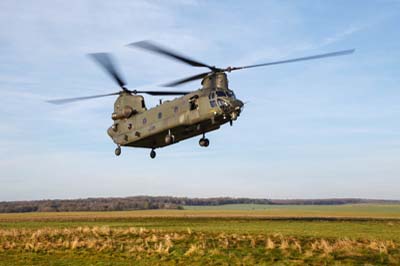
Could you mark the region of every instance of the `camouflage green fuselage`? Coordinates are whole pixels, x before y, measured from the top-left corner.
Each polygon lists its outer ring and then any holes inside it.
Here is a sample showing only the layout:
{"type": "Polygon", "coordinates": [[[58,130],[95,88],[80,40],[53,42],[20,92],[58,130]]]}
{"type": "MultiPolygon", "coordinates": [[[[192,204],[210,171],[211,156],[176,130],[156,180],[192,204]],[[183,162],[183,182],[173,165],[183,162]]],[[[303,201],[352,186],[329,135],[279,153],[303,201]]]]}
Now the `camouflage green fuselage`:
{"type": "Polygon", "coordinates": [[[216,77],[215,75],[209,78],[212,82],[214,86],[204,86],[207,82],[203,81],[203,88],[183,96],[170,101],[166,101],[159,105],[148,110],[145,109],[143,97],[139,95],[121,94],[115,102],[113,117],[122,114],[114,121],[114,125],[108,129],[108,133],[113,140],[117,145],[124,146],[151,148],[157,148],[172,144],[165,141],[165,137],[169,134],[174,136],[174,143],[220,128],[221,125],[236,119],[240,114],[243,103],[235,98],[234,94],[225,86],[218,86],[218,79],[226,79],[226,75],[222,73],[216,77]]]}

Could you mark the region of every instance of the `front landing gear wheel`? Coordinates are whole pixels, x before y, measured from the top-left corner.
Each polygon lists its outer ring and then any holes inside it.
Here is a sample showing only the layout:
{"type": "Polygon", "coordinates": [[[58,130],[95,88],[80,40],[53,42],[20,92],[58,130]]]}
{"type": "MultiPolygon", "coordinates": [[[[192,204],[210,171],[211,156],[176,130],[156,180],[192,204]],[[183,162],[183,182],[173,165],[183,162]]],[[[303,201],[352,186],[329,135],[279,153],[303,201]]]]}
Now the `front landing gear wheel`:
{"type": "Polygon", "coordinates": [[[203,138],[199,140],[199,145],[202,147],[208,147],[210,142],[209,143],[209,139],[205,138],[203,138]]]}
{"type": "Polygon", "coordinates": [[[209,139],[205,138],[207,139],[204,139],[204,147],[208,147],[210,143],[209,139]]]}
{"type": "Polygon", "coordinates": [[[156,156],[156,153],[154,149],[152,149],[150,153],[150,156],[153,160],[156,156]]]}
{"type": "Polygon", "coordinates": [[[121,152],[121,148],[119,145],[115,150],[115,154],[116,156],[120,156],[121,152]]]}

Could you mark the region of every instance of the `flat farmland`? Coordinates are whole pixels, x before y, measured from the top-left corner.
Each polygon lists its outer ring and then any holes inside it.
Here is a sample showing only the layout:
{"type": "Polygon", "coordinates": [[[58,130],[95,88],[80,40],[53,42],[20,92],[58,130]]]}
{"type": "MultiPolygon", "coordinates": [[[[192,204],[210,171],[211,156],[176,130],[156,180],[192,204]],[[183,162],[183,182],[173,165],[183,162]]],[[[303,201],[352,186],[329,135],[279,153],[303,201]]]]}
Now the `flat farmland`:
{"type": "Polygon", "coordinates": [[[240,204],[206,207],[186,206],[184,210],[158,210],[111,212],[88,212],[0,214],[0,265],[168,265],[313,265],[398,265],[400,261],[400,205],[351,205],[329,206],[300,206],[248,205],[240,204]]]}

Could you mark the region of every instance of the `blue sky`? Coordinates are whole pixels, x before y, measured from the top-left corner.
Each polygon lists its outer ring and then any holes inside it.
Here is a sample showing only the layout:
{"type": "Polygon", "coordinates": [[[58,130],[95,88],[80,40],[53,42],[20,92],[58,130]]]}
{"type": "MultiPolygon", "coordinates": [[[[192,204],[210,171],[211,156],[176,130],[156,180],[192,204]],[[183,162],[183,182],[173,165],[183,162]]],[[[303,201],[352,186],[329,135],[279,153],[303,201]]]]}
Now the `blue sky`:
{"type": "MultiPolygon", "coordinates": [[[[198,1],[194,0],[154,1],[20,1],[2,0],[0,6],[0,200],[14,200],[142,195],[168,195],[198,197],[221,196],[279,198],[363,197],[400,200],[400,67],[400,38],[398,26],[400,21],[400,1],[252,1],[250,5],[243,1],[198,1]],[[243,113],[233,127],[223,126],[221,130],[208,134],[211,144],[207,149],[200,148],[196,138],[159,150],[155,160],[149,159],[148,150],[124,148],[120,157],[114,155],[115,146],[105,132],[110,125],[114,97],[59,106],[48,104],[44,100],[65,97],[74,97],[115,92],[118,88],[85,54],[93,52],[112,52],[131,88],[157,88],[150,86],[203,71],[161,57],[125,47],[128,43],[145,39],[154,40],[199,60],[222,67],[266,62],[351,48],[356,48],[355,55],[240,71],[230,74],[230,86],[243,101],[248,102],[243,113]]],[[[180,88],[184,89],[198,89],[200,83],[192,82],[180,88]]],[[[145,96],[148,106],[156,104],[159,99],[145,96]]]]}

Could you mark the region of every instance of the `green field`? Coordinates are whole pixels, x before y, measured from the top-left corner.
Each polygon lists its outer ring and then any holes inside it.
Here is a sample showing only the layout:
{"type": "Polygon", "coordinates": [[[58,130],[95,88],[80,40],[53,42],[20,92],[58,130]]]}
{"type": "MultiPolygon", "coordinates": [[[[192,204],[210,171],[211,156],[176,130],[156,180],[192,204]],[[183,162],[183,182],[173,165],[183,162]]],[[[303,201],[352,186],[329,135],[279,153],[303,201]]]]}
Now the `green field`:
{"type": "Polygon", "coordinates": [[[200,210],[204,211],[209,210],[239,210],[260,211],[264,214],[279,216],[291,216],[295,215],[304,216],[319,216],[323,217],[330,216],[341,217],[339,216],[360,217],[372,217],[377,218],[381,217],[390,218],[388,217],[396,218],[400,218],[400,204],[357,204],[335,205],[276,205],[254,204],[226,204],[228,205],[208,206],[185,206],[184,210],[200,210]]]}
{"type": "Polygon", "coordinates": [[[202,207],[187,206],[184,210],[160,210],[117,212],[32,213],[16,214],[0,214],[0,265],[177,265],[360,265],[400,265],[400,205],[353,205],[329,206],[224,205],[226,206],[202,207]]]}

